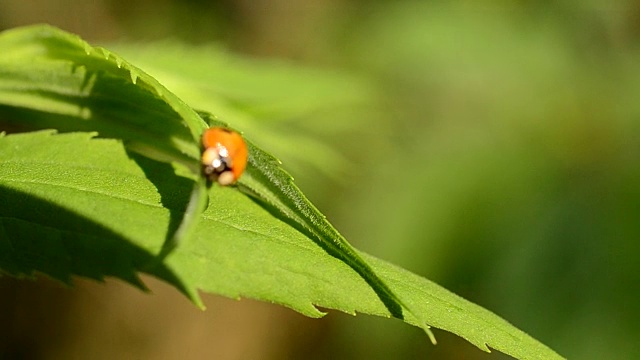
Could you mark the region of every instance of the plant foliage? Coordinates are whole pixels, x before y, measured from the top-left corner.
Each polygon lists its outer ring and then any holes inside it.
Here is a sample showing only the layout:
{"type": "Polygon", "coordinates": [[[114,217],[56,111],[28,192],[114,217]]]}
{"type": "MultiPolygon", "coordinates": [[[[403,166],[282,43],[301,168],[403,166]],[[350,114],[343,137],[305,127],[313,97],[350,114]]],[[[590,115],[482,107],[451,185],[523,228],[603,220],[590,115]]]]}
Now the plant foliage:
{"type": "Polygon", "coordinates": [[[99,279],[113,275],[144,289],[136,273],[147,272],[172,284],[202,307],[197,291],[201,290],[234,298],[247,297],[281,304],[313,318],[324,314],[315,307],[395,317],[429,331],[429,325],[455,333],[487,352],[490,347],[522,359],[561,359],[556,353],[490,312],[467,301],[418,276],[355,250],[302,194],[276,159],[250,142],[250,165],[237,187],[207,187],[198,171],[199,135],[209,124],[222,125],[213,116],[195,111],[149,75],[107,50],[90,46],[76,36],[48,26],[35,26],[8,31],[0,35],[0,115],[9,128],[32,132],[0,136],[0,270],[15,276],[32,276],[37,271],[69,283],[74,275],[99,279]]]}

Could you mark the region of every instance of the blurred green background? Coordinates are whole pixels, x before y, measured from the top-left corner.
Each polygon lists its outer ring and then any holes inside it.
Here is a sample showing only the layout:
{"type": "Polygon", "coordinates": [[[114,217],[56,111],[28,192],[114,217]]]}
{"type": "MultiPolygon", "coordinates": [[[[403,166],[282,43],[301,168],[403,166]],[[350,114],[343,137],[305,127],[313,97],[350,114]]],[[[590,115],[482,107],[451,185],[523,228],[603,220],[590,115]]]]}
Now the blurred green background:
{"type": "MultiPolygon", "coordinates": [[[[640,303],[640,166],[640,11],[637,1],[575,0],[543,1],[438,1],[286,0],[188,1],[166,0],[1,0],[0,30],[43,21],[76,33],[95,44],[104,44],[151,73],[193,105],[212,110],[284,161],[302,189],[356,247],[403,266],[500,315],[566,357],[574,359],[640,359],[640,303]],[[177,75],[179,66],[187,79],[193,56],[205,61],[208,55],[217,60],[209,82],[197,87],[177,75]],[[167,65],[153,50],[158,41],[175,52],[167,65]],[[192,54],[175,64],[176,54],[192,54]]],[[[79,279],[74,291],[43,278],[35,283],[1,279],[1,350],[8,358],[41,359],[90,358],[345,359],[502,359],[501,353],[485,354],[453,335],[436,330],[439,346],[431,346],[423,332],[399,321],[331,312],[325,319],[313,320],[274,305],[206,296],[207,312],[201,313],[175,291],[153,279],[145,278],[155,295],[150,296],[112,279],[105,285],[79,279]]]]}

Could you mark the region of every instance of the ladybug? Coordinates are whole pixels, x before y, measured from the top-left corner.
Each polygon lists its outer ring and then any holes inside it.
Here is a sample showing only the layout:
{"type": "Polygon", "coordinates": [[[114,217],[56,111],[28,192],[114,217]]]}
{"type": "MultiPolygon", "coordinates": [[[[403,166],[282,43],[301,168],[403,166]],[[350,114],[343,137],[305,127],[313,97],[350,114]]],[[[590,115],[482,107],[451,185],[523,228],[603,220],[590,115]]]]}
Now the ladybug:
{"type": "Polygon", "coordinates": [[[241,135],[237,132],[221,127],[214,127],[208,129],[203,133],[202,138],[203,151],[201,159],[203,173],[209,181],[214,181],[223,186],[235,183],[242,174],[246,167],[248,155],[247,147],[241,135]]]}

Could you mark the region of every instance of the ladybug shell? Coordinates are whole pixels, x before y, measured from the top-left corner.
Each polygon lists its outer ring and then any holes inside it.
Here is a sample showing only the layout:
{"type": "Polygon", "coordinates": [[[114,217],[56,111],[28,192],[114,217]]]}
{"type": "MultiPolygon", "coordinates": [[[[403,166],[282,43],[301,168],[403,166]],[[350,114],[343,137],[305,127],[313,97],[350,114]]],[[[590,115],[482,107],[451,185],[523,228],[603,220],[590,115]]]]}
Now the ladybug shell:
{"type": "Polygon", "coordinates": [[[248,155],[247,147],[241,135],[237,132],[225,128],[217,127],[207,129],[203,134],[202,139],[203,148],[202,163],[204,167],[210,167],[213,159],[221,159],[226,165],[223,171],[215,173],[208,173],[210,180],[219,182],[222,185],[227,185],[235,182],[242,174],[246,167],[248,155]],[[228,172],[232,175],[230,180],[228,172]]]}

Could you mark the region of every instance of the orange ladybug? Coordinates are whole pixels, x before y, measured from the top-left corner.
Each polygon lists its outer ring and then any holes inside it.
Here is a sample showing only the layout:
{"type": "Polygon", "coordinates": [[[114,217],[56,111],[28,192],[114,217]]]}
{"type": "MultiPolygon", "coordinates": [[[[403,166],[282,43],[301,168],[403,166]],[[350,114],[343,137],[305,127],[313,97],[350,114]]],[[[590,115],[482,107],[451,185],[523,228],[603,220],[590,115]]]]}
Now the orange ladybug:
{"type": "Polygon", "coordinates": [[[239,133],[225,128],[218,127],[214,127],[206,130],[203,134],[202,139],[203,151],[201,161],[204,175],[208,178],[209,181],[214,181],[221,185],[229,185],[235,183],[242,174],[246,167],[248,155],[247,147],[242,137],[239,133]]]}

